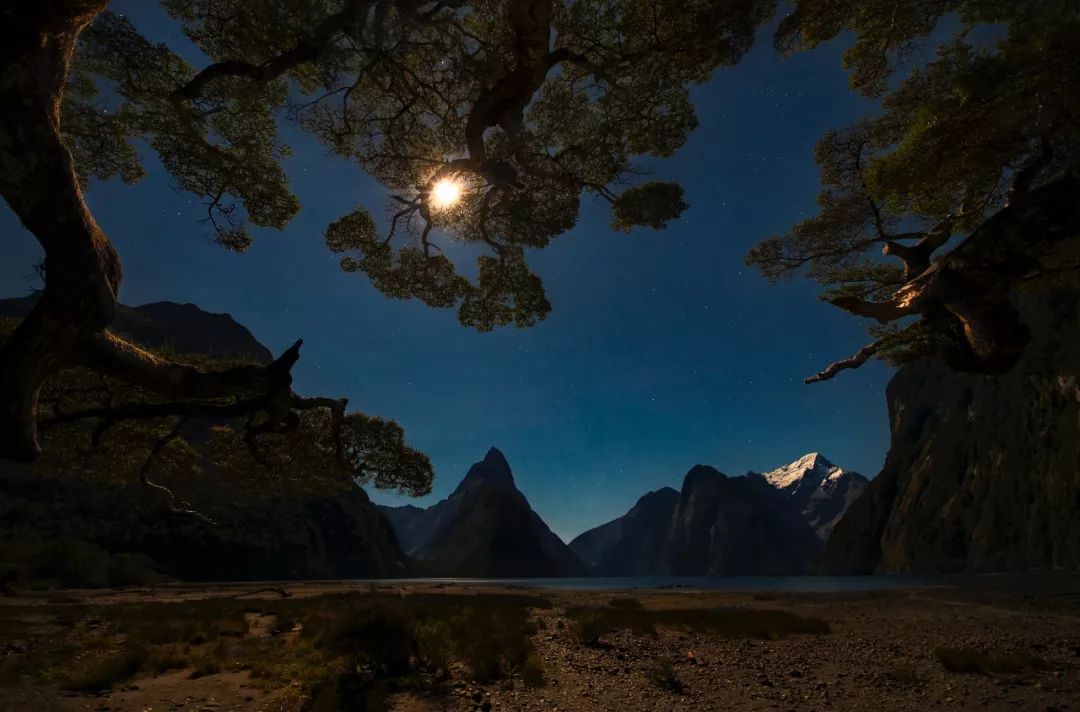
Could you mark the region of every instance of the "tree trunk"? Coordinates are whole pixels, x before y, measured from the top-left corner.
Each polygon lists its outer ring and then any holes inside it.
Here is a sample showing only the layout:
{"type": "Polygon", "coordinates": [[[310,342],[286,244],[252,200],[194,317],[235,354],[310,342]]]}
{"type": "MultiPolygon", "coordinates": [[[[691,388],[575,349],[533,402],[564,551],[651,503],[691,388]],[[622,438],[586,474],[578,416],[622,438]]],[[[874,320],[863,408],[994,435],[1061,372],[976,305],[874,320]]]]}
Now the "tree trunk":
{"type": "Polygon", "coordinates": [[[38,394],[45,379],[63,365],[79,360],[80,342],[105,328],[114,316],[121,271],[118,255],[85,206],[69,153],[59,137],[60,104],[77,33],[107,5],[107,0],[46,0],[31,4],[19,3],[0,12],[0,125],[0,194],[45,250],[46,284],[42,298],[0,351],[0,456],[27,461],[39,452],[36,436],[36,409],[38,394]]]}

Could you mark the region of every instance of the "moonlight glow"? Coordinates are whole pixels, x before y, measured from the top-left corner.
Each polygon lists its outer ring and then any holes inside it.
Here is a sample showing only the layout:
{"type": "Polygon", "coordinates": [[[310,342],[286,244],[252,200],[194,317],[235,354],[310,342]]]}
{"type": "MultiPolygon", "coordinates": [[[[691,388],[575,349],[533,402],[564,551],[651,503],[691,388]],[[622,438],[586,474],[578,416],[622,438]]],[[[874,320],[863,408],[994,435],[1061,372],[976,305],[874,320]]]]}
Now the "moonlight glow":
{"type": "Polygon", "coordinates": [[[460,185],[455,181],[448,179],[444,179],[437,182],[431,191],[431,200],[433,205],[438,208],[446,208],[451,206],[459,200],[462,191],[460,185]]]}

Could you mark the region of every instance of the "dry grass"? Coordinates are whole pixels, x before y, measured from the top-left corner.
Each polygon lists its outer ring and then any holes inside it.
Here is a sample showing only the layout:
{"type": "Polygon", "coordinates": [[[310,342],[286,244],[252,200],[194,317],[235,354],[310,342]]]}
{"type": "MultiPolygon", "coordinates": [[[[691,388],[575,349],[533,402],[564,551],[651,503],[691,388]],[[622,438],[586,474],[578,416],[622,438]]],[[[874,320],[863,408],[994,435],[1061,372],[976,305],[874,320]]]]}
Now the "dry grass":
{"type": "Polygon", "coordinates": [[[375,695],[380,682],[393,678],[401,684],[419,671],[441,669],[444,675],[453,663],[462,663],[475,680],[494,680],[520,675],[527,686],[543,684],[543,671],[531,642],[530,608],[551,608],[548,599],[513,595],[420,595],[406,596],[354,592],[305,598],[257,601],[222,598],[180,602],[97,605],[63,603],[0,607],[0,634],[20,643],[0,664],[0,685],[22,684],[28,679],[37,684],[56,684],[71,690],[95,692],[112,688],[126,681],[184,668],[193,679],[226,671],[248,670],[255,684],[272,689],[297,686],[305,696],[329,700],[347,687],[349,694],[375,695]],[[249,632],[245,613],[276,617],[275,634],[256,636],[249,632]]]}
{"type": "Polygon", "coordinates": [[[1013,674],[1033,670],[1051,670],[1052,666],[1044,659],[1028,653],[993,654],[972,648],[958,648],[942,647],[935,650],[935,656],[947,671],[955,673],[992,675],[997,674],[1013,674]]]}

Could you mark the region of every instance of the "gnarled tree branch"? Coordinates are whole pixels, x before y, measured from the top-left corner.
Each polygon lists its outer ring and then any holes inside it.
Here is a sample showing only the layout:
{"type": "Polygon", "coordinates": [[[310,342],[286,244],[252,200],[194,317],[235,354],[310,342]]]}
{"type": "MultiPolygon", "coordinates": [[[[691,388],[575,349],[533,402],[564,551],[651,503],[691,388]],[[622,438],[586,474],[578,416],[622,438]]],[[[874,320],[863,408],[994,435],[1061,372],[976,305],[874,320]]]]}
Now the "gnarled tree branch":
{"type": "Polygon", "coordinates": [[[809,384],[831,379],[843,370],[858,368],[878,352],[882,344],[882,340],[878,340],[863,347],[850,357],[834,362],[818,373],[805,379],[804,383],[809,384]]]}
{"type": "MultiPolygon", "coordinates": [[[[1012,286],[1038,270],[1041,256],[1061,242],[1080,238],[1080,178],[1073,170],[1035,189],[1016,193],[1008,205],[986,220],[954,249],[899,288],[890,300],[873,302],[851,297],[831,299],[833,304],[851,313],[887,323],[911,316],[951,316],[964,336],[946,356],[951,366],[959,370],[992,373],[1005,371],[1014,366],[1031,336],[1008,298],[1012,286]]],[[[927,233],[920,244],[935,248],[948,240],[948,226],[927,233]]]]}

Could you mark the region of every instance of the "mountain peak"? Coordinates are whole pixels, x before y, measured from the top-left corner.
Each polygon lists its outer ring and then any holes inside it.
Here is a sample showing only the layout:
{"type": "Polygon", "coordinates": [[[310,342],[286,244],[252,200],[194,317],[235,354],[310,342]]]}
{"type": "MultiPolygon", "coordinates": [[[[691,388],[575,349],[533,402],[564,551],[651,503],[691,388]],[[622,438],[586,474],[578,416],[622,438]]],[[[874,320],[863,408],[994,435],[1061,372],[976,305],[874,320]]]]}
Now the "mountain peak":
{"type": "Polygon", "coordinates": [[[718,483],[727,479],[727,476],[711,466],[698,464],[691,468],[687,473],[683,481],[682,494],[684,497],[690,492],[703,487],[705,488],[718,486],[718,483]]]}
{"type": "Polygon", "coordinates": [[[812,452],[789,464],[763,474],[764,478],[775,487],[782,489],[800,484],[805,481],[812,481],[815,486],[824,480],[836,474],[842,474],[844,471],[818,452],[812,452]]]}
{"type": "Polygon", "coordinates": [[[478,486],[483,486],[504,489],[517,490],[510,466],[502,452],[493,446],[487,452],[482,460],[472,465],[454,493],[478,486]]]}
{"type": "Polygon", "coordinates": [[[588,573],[584,565],[567,545],[554,534],[515,486],[510,467],[503,453],[493,446],[479,462],[472,465],[454,492],[447,498],[424,510],[402,513],[400,509],[387,512],[400,540],[407,540],[407,554],[420,561],[429,575],[482,577],[577,577],[588,573]]]}
{"type": "Polygon", "coordinates": [[[800,511],[821,539],[827,539],[830,532],[850,504],[865,488],[867,480],[860,474],[842,469],[817,452],[812,452],[787,465],[758,476],[777,490],[784,494],[800,511]]]}
{"type": "Polygon", "coordinates": [[[663,488],[648,492],[640,497],[634,506],[635,509],[651,505],[670,502],[672,504],[678,500],[680,492],[670,487],[661,487],[663,488]]]}

